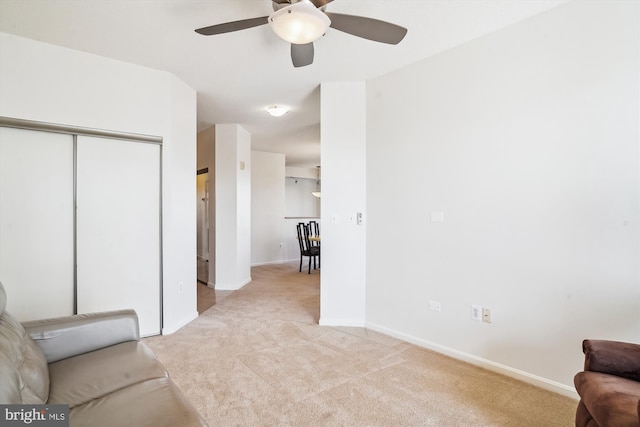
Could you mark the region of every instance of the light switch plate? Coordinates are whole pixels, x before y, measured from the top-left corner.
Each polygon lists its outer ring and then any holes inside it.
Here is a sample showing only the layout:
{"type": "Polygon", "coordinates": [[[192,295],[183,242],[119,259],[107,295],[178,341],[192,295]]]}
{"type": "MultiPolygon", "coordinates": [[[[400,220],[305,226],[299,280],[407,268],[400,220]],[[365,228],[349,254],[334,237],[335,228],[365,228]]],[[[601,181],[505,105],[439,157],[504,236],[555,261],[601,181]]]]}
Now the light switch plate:
{"type": "Polygon", "coordinates": [[[470,315],[472,320],[481,321],[482,319],[482,314],[483,310],[482,306],[473,304],[471,307],[470,315]]]}

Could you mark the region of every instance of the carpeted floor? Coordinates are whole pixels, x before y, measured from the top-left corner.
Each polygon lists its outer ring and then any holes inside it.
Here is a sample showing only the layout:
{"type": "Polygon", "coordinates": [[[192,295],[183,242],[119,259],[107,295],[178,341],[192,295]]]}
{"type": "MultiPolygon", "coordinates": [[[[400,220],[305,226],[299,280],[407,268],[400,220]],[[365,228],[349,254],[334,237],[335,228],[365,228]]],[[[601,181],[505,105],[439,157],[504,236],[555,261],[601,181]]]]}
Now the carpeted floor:
{"type": "Polygon", "coordinates": [[[319,327],[319,269],[310,275],[298,272],[297,264],[258,267],[252,270],[253,281],[242,289],[225,296],[193,322],[172,335],[146,338],[146,342],[166,366],[172,377],[211,426],[545,426],[573,426],[576,401],[476,367],[363,328],[319,327]]]}

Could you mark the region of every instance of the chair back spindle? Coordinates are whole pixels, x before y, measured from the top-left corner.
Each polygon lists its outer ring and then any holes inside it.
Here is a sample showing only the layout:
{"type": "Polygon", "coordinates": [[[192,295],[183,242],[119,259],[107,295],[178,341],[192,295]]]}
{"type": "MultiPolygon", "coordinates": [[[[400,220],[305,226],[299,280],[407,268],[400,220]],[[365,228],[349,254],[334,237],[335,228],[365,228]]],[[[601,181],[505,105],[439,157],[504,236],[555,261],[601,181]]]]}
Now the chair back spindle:
{"type": "Polygon", "coordinates": [[[301,271],[303,259],[304,256],[309,257],[309,263],[308,272],[310,275],[311,263],[311,258],[313,258],[314,268],[316,270],[316,257],[320,257],[320,250],[319,246],[312,245],[310,238],[311,234],[309,225],[304,223],[297,223],[297,234],[300,250],[300,262],[299,271],[301,271]]]}

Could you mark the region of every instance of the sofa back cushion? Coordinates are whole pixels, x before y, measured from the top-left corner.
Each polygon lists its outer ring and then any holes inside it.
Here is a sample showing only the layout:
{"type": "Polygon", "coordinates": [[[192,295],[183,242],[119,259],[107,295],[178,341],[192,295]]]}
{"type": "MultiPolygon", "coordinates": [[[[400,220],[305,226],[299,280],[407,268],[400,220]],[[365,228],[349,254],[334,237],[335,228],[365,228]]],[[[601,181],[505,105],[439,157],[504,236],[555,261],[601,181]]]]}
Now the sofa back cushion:
{"type": "Polygon", "coordinates": [[[48,366],[43,353],[38,346],[15,318],[5,311],[6,303],[6,293],[0,282],[0,379],[0,402],[11,404],[41,404],[47,402],[49,391],[49,377],[48,366]]]}

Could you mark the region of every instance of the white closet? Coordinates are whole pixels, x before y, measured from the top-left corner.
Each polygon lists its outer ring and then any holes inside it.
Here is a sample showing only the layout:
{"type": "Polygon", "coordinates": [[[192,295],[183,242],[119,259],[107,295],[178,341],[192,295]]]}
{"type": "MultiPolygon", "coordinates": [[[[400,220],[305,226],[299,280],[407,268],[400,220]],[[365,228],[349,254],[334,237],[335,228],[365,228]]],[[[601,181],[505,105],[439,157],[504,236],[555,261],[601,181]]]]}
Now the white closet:
{"type": "Polygon", "coordinates": [[[73,158],[73,136],[0,127],[0,280],[8,291],[7,310],[20,320],[27,320],[72,314],[74,307],[74,273],[73,158]]]}
{"type": "Polygon", "coordinates": [[[85,135],[81,132],[68,134],[0,127],[0,278],[8,292],[8,310],[21,321],[63,315],[129,308],[135,309],[139,316],[141,336],[160,334],[161,325],[161,144],[129,139],[117,134],[113,137],[85,135]]]}

